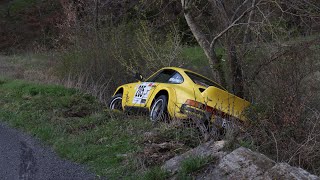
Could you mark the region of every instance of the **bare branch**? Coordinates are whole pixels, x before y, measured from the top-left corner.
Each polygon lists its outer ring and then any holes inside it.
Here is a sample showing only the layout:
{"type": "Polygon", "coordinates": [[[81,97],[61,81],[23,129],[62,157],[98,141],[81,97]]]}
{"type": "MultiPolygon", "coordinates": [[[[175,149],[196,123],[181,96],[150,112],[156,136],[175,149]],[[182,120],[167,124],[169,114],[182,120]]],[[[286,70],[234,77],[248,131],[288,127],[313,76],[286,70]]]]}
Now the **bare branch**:
{"type": "MultiPolygon", "coordinates": [[[[251,12],[250,10],[247,26],[246,29],[244,33],[243,43],[248,43],[249,35],[249,30],[253,15],[254,10],[253,8],[251,12]]],[[[253,0],[252,3],[251,7],[254,8],[255,4],[255,0],[253,0]]]]}
{"type": "Polygon", "coordinates": [[[230,24],[230,20],[227,14],[224,4],[219,0],[209,0],[210,3],[214,6],[218,8],[218,12],[219,10],[220,12],[223,17],[225,24],[230,24]]]}
{"type": "Polygon", "coordinates": [[[217,35],[216,35],[212,41],[211,40],[210,47],[212,48],[214,47],[216,42],[219,38],[233,27],[241,24],[237,24],[238,22],[239,21],[249,12],[253,10],[255,6],[249,8],[245,11],[235,20],[226,28],[217,35]]]}
{"type": "Polygon", "coordinates": [[[271,130],[270,133],[271,133],[273,138],[275,142],[276,148],[277,158],[276,162],[279,162],[279,154],[278,143],[273,132],[271,130]]]}
{"type": "MultiPolygon", "coordinates": [[[[239,6],[238,6],[233,15],[231,19],[233,22],[238,12],[249,0],[244,0],[242,4],[239,6]]],[[[255,0],[252,1],[254,2],[255,0]]],[[[253,4],[254,4],[254,3],[253,2],[253,4]]]]}
{"type": "MultiPolygon", "coordinates": [[[[310,12],[308,12],[304,9],[301,9],[297,7],[295,9],[299,11],[301,11],[305,12],[300,14],[291,12],[287,11],[289,10],[284,10],[281,6],[277,1],[273,1],[275,5],[279,8],[282,13],[284,13],[289,14],[293,16],[304,17],[308,17],[315,18],[320,17],[320,15],[318,14],[314,14],[310,12]]],[[[314,7],[315,5],[312,4],[314,7]]],[[[317,7],[318,9],[320,8],[318,7],[317,7]]],[[[308,3],[309,4],[310,6],[310,3],[308,3]]]]}

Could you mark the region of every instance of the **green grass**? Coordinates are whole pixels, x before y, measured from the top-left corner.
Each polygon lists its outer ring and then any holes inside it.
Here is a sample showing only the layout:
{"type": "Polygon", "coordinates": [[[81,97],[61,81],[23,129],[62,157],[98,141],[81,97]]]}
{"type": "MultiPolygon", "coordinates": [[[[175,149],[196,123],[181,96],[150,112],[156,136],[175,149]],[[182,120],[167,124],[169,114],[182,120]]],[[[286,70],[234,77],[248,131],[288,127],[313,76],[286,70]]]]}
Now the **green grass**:
{"type": "MultiPolygon", "coordinates": [[[[184,46],[181,53],[181,58],[184,60],[186,68],[192,70],[210,78],[211,76],[212,78],[212,73],[208,59],[205,54],[203,50],[200,46],[195,46],[189,47],[191,46],[184,46]]],[[[221,63],[222,67],[225,72],[229,72],[228,67],[227,55],[225,51],[222,47],[216,47],[215,49],[216,55],[217,53],[218,58],[221,58],[221,63]]]]}
{"type": "Polygon", "coordinates": [[[198,156],[194,157],[190,157],[186,159],[182,162],[181,167],[178,173],[178,179],[184,180],[187,179],[193,179],[192,175],[196,173],[197,171],[201,170],[204,166],[213,161],[214,161],[214,159],[206,157],[203,157],[198,156]]]}
{"type": "Polygon", "coordinates": [[[133,157],[135,152],[141,151],[143,133],[153,127],[149,121],[142,117],[127,118],[123,113],[119,113],[104,111],[102,106],[91,96],[81,93],[74,89],[67,89],[61,86],[51,85],[42,85],[15,80],[0,79],[0,120],[8,122],[11,126],[22,129],[37,137],[52,147],[60,156],[80,163],[87,164],[98,176],[105,176],[112,179],[135,177],[139,168],[135,162],[133,157]]]}
{"type": "Polygon", "coordinates": [[[203,50],[198,46],[194,46],[196,47],[184,47],[182,53],[182,57],[187,60],[187,62],[191,64],[191,65],[200,66],[206,64],[208,64],[208,61],[206,55],[205,55],[203,50]]]}
{"type": "MultiPolygon", "coordinates": [[[[184,47],[182,51],[182,57],[185,61],[191,65],[198,67],[208,66],[209,65],[208,60],[203,50],[200,46],[195,46],[191,47],[184,47]]],[[[223,60],[224,58],[225,60],[226,56],[224,49],[219,47],[220,48],[216,48],[215,50],[218,56],[221,56],[223,60]]]]}
{"type": "Polygon", "coordinates": [[[147,180],[163,180],[168,179],[169,175],[169,173],[165,171],[165,170],[158,166],[151,168],[144,174],[144,175],[142,179],[147,180]]]}

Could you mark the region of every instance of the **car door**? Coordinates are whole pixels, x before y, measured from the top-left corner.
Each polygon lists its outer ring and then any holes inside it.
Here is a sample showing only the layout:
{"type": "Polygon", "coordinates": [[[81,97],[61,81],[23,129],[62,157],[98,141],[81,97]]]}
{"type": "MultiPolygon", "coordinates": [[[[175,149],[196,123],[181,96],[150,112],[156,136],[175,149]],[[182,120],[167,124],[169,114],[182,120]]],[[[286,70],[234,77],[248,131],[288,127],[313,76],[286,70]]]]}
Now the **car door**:
{"type": "Polygon", "coordinates": [[[154,91],[156,87],[156,84],[152,82],[140,82],[142,83],[138,83],[134,88],[134,94],[132,100],[133,107],[134,106],[145,106],[146,103],[148,98],[154,91]]]}
{"type": "Polygon", "coordinates": [[[131,101],[133,105],[133,106],[144,107],[150,99],[150,98],[154,92],[157,92],[157,88],[159,87],[159,84],[166,83],[177,83],[174,81],[178,81],[177,79],[177,75],[181,76],[177,71],[170,69],[164,69],[149,78],[144,82],[138,83],[134,88],[134,93],[133,97],[131,101]]]}

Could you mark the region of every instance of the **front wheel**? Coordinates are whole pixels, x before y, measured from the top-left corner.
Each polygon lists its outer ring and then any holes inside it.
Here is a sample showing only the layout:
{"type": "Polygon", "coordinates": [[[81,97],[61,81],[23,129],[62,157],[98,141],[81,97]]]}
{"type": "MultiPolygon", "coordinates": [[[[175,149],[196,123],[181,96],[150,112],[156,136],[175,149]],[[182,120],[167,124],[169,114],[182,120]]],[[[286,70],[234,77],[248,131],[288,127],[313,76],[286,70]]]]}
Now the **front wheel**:
{"type": "Polygon", "coordinates": [[[122,94],[115,94],[117,95],[113,96],[111,100],[110,99],[109,108],[112,110],[122,110],[120,111],[124,110],[122,108],[122,94]]]}
{"type": "Polygon", "coordinates": [[[168,117],[167,112],[167,105],[168,101],[166,96],[165,95],[161,95],[155,100],[151,107],[150,116],[150,120],[154,123],[155,123],[161,120],[164,120],[168,117]]]}

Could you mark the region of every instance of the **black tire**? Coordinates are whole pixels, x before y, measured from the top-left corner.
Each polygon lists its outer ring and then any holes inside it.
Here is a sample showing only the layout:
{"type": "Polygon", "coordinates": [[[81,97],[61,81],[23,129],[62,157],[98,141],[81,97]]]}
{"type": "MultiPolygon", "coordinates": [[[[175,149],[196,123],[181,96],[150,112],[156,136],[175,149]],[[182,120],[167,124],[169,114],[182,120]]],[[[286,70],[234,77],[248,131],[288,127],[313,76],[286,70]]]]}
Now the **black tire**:
{"type": "Polygon", "coordinates": [[[151,107],[150,114],[149,116],[151,121],[154,123],[165,120],[168,118],[168,113],[167,108],[168,100],[167,96],[163,95],[161,95],[155,100],[151,107]]]}
{"type": "Polygon", "coordinates": [[[122,105],[122,94],[116,94],[116,95],[112,97],[108,105],[108,107],[112,110],[121,110],[121,111],[123,110],[122,105]]]}

